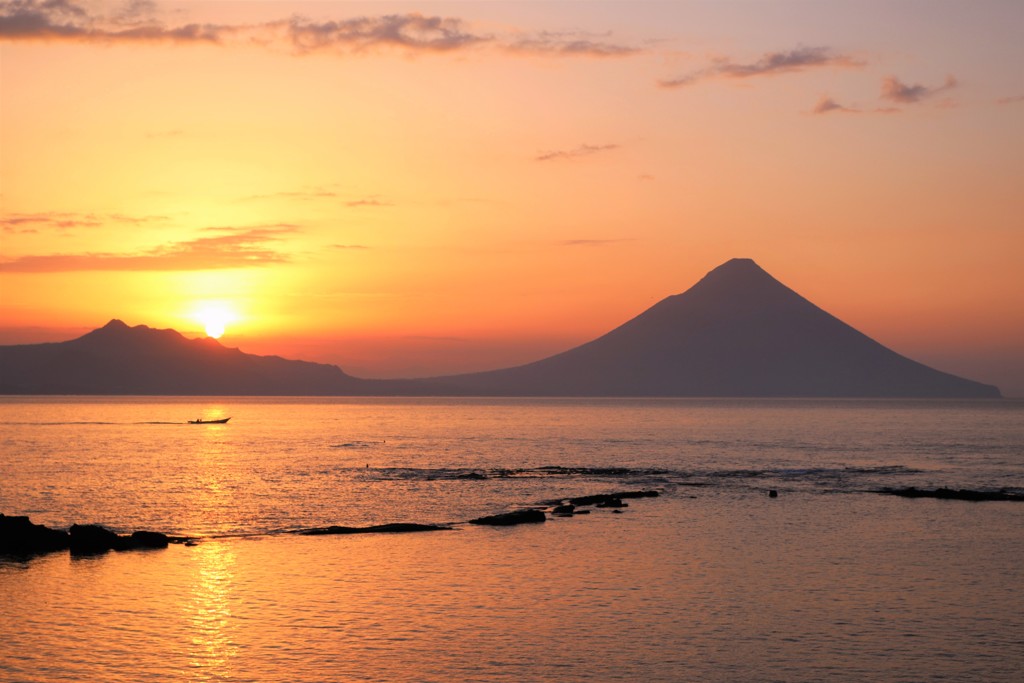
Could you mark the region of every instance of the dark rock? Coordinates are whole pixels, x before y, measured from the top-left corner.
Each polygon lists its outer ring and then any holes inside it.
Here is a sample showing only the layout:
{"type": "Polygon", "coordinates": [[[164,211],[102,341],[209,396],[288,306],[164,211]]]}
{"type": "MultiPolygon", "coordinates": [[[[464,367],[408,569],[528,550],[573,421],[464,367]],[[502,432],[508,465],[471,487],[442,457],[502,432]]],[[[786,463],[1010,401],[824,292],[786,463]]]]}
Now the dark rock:
{"type": "Polygon", "coordinates": [[[129,548],[128,540],[99,525],[81,525],[75,524],[69,529],[70,541],[70,549],[72,554],[96,554],[106,552],[110,550],[120,550],[129,548]]]}
{"type": "Polygon", "coordinates": [[[1013,501],[1020,502],[1024,501],[1024,495],[1016,493],[971,490],[965,489],[953,489],[942,487],[932,490],[925,490],[914,487],[895,489],[883,489],[874,492],[886,495],[891,495],[909,498],[927,498],[970,501],[974,502],[989,501],[1013,501]]]}
{"type": "Polygon", "coordinates": [[[128,546],[133,549],[157,549],[166,548],[170,541],[168,536],[160,532],[144,531],[136,531],[127,540],[128,546]]]}
{"type": "Polygon", "coordinates": [[[66,550],[69,546],[71,540],[66,532],[31,523],[27,516],[7,516],[0,513],[0,554],[11,555],[33,555],[62,550],[66,550]]]}
{"type": "Polygon", "coordinates": [[[620,498],[610,498],[597,503],[595,507],[602,508],[617,508],[628,507],[628,503],[623,503],[620,498]]]}
{"type": "MultiPolygon", "coordinates": [[[[129,536],[121,536],[99,525],[76,525],[71,526],[70,533],[70,549],[72,553],[78,555],[103,553],[112,550],[161,549],[167,547],[171,539],[163,533],[147,531],[137,531],[129,536]]],[[[184,539],[175,539],[177,543],[184,539]]]]}
{"type": "Polygon", "coordinates": [[[769,490],[768,493],[768,497],[773,498],[777,498],[778,496],[778,491],[776,490],[769,490]]]}
{"type": "Polygon", "coordinates": [[[457,479],[472,480],[485,480],[489,478],[485,475],[477,472],[470,472],[457,475],[457,479]]]}
{"type": "Polygon", "coordinates": [[[529,523],[537,523],[546,521],[546,515],[542,511],[534,509],[526,509],[473,519],[468,523],[481,525],[504,526],[508,526],[529,523]]]}
{"type": "Polygon", "coordinates": [[[621,514],[624,512],[620,509],[613,509],[612,512],[614,514],[621,514]]]}
{"type": "Polygon", "coordinates": [[[570,516],[574,513],[576,506],[572,504],[565,504],[561,505],[558,505],[553,508],[551,512],[556,515],[565,515],[570,516]]]}
{"type": "Polygon", "coordinates": [[[658,497],[660,493],[654,490],[649,490],[645,491],[634,491],[618,492],[606,494],[598,494],[578,497],[569,499],[568,502],[577,506],[592,505],[600,506],[601,503],[613,500],[632,499],[650,497],[658,497]]]}
{"type": "Polygon", "coordinates": [[[98,525],[73,525],[69,532],[50,529],[41,525],[32,524],[27,517],[11,517],[0,514],[0,553],[28,555],[70,549],[73,554],[95,554],[115,550],[124,550],[148,548],[166,548],[169,542],[186,542],[186,538],[173,538],[157,532],[138,531],[129,536],[121,536],[98,525]]]}
{"type": "Polygon", "coordinates": [[[340,535],[374,533],[405,533],[444,530],[451,530],[451,527],[444,526],[410,523],[391,523],[366,527],[333,526],[300,530],[294,533],[302,535],[340,535]]]}

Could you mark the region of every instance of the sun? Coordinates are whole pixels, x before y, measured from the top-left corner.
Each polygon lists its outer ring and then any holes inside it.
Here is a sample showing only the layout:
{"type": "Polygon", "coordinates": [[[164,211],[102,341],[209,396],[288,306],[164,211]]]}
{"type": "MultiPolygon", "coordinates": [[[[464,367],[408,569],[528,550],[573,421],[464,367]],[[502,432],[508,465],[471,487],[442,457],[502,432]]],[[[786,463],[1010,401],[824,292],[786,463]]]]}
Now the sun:
{"type": "Polygon", "coordinates": [[[229,324],[235,321],[237,317],[229,305],[223,302],[206,302],[196,309],[195,317],[203,326],[208,337],[218,339],[224,334],[229,324]]]}

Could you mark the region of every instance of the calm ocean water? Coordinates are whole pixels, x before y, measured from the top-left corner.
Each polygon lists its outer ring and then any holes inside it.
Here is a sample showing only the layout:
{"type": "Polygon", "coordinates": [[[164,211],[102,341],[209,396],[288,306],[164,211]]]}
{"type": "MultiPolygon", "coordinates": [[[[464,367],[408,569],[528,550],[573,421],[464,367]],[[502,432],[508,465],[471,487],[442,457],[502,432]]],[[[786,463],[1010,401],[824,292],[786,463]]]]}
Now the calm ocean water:
{"type": "Polygon", "coordinates": [[[1024,658],[1024,503],[901,499],[872,492],[889,486],[948,487],[1024,492],[1024,402],[812,401],[135,398],[6,398],[0,398],[0,511],[56,527],[95,522],[122,532],[147,529],[201,537],[197,546],[79,558],[60,553],[27,560],[0,560],[0,681],[345,681],[1020,680],[1024,658]],[[501,530],[462,525],[467,519],[559,498],[642,488],[662,491],[662,497],[632,501],[622,515],[606,511],[501,530]],[[425,534],[304,537],[286,532],[306,527],[392,522],[454,523],[457,530],[425,534]],[[197,417],[233,417],[227,425],[184,425],[197,417]]]}

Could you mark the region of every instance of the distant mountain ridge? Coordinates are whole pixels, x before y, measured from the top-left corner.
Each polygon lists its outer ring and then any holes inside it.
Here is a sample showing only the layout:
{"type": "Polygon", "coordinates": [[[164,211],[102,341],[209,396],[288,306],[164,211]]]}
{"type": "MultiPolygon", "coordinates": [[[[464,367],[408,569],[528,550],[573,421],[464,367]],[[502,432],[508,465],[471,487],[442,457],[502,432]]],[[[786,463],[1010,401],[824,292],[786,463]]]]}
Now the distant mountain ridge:
{"type": "Polygon", "coordinates": [[[188,339],[171,329],[154,329],[144,325],[130,327],[116,318],[100,328],[68,342],[0,347],[0,394],[210,395],[364,395],[408,391],[403,381],[359,379],[346,374],[338,366],[242,353],[239,349],[225,347],[212,338],[188,339]]]}
{"type": "Polygon", "coordinates": [[[117,319],[79,338],[65,342],[0,347],[0,394],[276,395],[372,395],[850,397],[999,398],[998,388],[937,371],[893,352],[824,311],[773,278],[750,259],[733,259],[713,270],[686,292],[671,296],[598,339],[534,363],[494,371],[416,380],[377,380],[356,378],[331,365],[247,354],[210,339],[187,339],[175,331],[129,326],[117,319]]]}

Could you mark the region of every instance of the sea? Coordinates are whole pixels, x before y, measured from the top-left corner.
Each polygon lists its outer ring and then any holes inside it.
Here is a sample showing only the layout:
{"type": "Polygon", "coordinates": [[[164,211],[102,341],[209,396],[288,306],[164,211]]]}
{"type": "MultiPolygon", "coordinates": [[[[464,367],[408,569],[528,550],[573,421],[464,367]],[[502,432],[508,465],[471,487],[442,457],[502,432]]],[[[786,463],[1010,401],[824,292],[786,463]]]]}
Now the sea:
{"type": "Polygon", "coordinates": [[[883,491],[903,487],[1024,493],[1024,401],[127,397],[0,397],[0,512],[56,528],[92,522],[122,533],[149,529],[194,539],[165,549],[0,558],[0,682],[274,681],[496,681],[1024,681],[1024,502],[898,498],[883,491]],[[659,496],[623,500],[623,508],[587,507],[587,513],[505,528],[466,524],[471,519],[585,495],[656,490],[659,496]],[[364,526],[398,522],[446,525],[450,530],[403,534],[303,535],[296,531],[333,525],[364,526]],[[227,424],[187,424],[199,418],[231,418],[227,424]]]}

